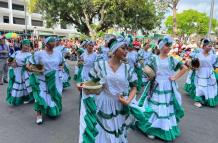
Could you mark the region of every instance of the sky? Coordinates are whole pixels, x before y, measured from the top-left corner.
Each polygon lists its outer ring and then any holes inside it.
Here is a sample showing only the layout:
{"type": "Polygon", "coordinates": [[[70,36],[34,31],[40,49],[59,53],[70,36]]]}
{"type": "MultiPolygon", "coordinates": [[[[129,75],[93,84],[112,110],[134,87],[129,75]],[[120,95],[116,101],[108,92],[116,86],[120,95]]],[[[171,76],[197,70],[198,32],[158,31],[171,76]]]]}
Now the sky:
{"type": "MultiPolygon", "coordinates": [[[[179,12],[179,13],[183,11],[183,10],[192,9],[198,10],[198,11],[206,13],[209,15],[210,15],[210,12],[211,0],[180,0],[179,5],[178,3],[177,10],[178,8],[177,12],[179,12]]],[[[215,0],[215,7],[214,14],[214,18],[218,19],[218,0],[215,0]]],[[[171,15],[173,14],[168,14],[171,15]]]]}
{"type": "MultiPolygon", "coordinates": [[[[192,9],[196,10],[200,12],[206,13],[209,17],[210,14],[211,0],[180,0],[179,4],[177,6],[177,13],[180,13],[185,10],[192,9]]],[[[218,0],[215,0],[214,13],[214,18],[218,19],[218,0]]],[[[172,15],[172,11],[168,11],[165,15],[165,18],[162,23],[162,27],[163,29],[165,28],[165,24],[164,23],[167,17],[171,15],[172,15]]]]}

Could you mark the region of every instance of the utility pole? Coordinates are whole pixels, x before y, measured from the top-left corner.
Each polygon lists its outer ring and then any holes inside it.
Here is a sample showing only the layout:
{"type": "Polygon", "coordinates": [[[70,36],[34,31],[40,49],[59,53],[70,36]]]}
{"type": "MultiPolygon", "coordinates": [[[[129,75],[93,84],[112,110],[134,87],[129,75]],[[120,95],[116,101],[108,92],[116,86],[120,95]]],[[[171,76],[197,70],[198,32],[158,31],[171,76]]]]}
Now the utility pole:
{"type": "Polygon", "coordinates": [[[210,11],[210,15],[209,28],[207,37],[210,39],[211,37],[210,38],[212,29],[212,23],[214,12],[214,0],[211,0],[211,6],[210,11]]]}

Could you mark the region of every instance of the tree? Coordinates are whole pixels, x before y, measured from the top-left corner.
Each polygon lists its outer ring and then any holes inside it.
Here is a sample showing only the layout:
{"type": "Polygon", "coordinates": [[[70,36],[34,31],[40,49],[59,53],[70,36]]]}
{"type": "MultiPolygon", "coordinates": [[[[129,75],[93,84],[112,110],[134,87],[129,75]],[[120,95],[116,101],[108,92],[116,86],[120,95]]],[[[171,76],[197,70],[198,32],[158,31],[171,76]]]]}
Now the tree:
{"type": "MultiPolygon", "coordinates": [[[[192,10],[186,10],[181,13],[177,14],[176,15],[177,21],[178,33],[179,35],[186,34],[191,35],[189,34],[196,33],[202,35],[203,35],[207,34],[208,30],[209,16],[208,16],[204,13],[199,12],[191,9],[192,10]]],[[[168,33],[172,34],[173,32],[173,17],[171,16],[169,16],[165,22],[165,24],[168,30],[168,33]]],[[[213,31],[217,25],[218,24],[216,19],[212,19],[213,31]]]]}
{"type": "Polygon", "coordinates": [[[46,20],[48,26],[51,26],[57,23],[66,24],[72,24],[76,27],[79,32],[90,35],[90,36],[94,37],[98,32],[103,31],[103,32],[115,25],[127,29],[127,28],[134,29],[142,29],[151,30],[161,23],[160,22],[163,17],[160,13],[156,11],[155,7],[154,0],[136,0],[138,1],[132,0],[35,0],[35,6],[31,2],[30,5],[32,11],[36,10],[40,12],[46,20]],[[138,15],[138,17],[135,16],[138,15]]]}
{"type": "Polygon", "coordinates": [[[27,1],[28,7],[28,9],[31,14],[33,12],[36,11],[36,5],[38,1],[39,0],[29,0],[27,1]]]}
{"type": "Polygon", "coordinates": [[[173,35],[176,36],[177,34],[177,17],[176,16],[177,6],[180,0],[158,0],[156,1],[162,5],[162,8],[166,9],[167,6],[168,8],[172,9],[173,13],[173,35]]]}

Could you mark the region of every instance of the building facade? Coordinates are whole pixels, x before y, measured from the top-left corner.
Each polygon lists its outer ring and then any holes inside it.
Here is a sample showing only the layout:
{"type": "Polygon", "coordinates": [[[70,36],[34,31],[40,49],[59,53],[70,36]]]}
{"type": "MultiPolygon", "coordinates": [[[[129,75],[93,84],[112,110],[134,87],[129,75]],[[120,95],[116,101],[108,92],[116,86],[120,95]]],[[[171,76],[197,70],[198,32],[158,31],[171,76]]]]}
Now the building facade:
{"type": "Polygon", "coordinates": [[[25,19],[25,0],[0,0],[0,32],[3,33],[12,32],[23,33],[27,27],[28,32],[32,33],[37,36],[44,35],[52,35],[67,36],[71,34],[77,33],[76,29],[73,26],[69,25],[62,26],[58,24],[52,28],[46,28],[46,22],[42,20],[42,15],[38,13],[28,13],[27,9],[26,16],[26,22],[25,19]]]}

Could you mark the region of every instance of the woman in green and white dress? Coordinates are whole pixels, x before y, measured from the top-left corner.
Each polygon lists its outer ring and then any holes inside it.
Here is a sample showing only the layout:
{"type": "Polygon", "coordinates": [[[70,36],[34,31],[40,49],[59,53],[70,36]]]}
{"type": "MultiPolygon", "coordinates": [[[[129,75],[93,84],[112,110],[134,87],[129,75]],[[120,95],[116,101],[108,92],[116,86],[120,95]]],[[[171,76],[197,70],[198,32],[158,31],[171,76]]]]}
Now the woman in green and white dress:
{"type": "MultiPolygon", "coordinates": [[[[185,85],[184,84],[184,89],[193,100],[195,96],[195,88],[196,88],[194,84],[195,80],[196,70],[192,69],[194,70],[190,70],[188,73],[185,85]]],[[[190,57],[191,59],[196,58],[196,57],[202,50],[202,48],[195,48],[194,51],[191,52],[190,57]]]]}
{"type": "Polygon", "coordinates": [[[46,44],[45,50],[39,51],[34,53],[34,54],[29,60],[30,66],[31,64],[36,65],[43,65],[44,69],[44,72],[36,75],[34,74],[31,75],[30,82],[33,89],[34,94],[33,94],[35,101],[34,109],[37,111],[37,118],[36,123],[38,124],[42,123],[42,114],[48,115],[48,116],[52,117],[56,117],[60,115],[62,110],[62,101],[63,79],[63,64],[64,60],[62,55],[59,51],[53,50],[55,45],[55,39],[51,37],[49,37],[45,39],[45,46],[46,44]]]}
{"type": "Polygon", "coordinates": [[[84,53],[84,49],[82,48],[78,48],[77,51],[77,65],[75,67],[74,76],[74,80],[78,83],[82,82],[82,75],[81,75],[83,67],[83,61],[80,56],[84,53]]]}
{"type": "Polygon", "coordinates": [[[195,106],[200,108],[203,105],[214,107],[218,104],[218,97],[217,92],[218,94],[217,87],[217,83],[216,78],[214,72],[214,67],[217,67],[217,55],[212,52],[212,45],[211,45],[209,40],[208,39],[204,39],[206,40],[203,40],[203,47],[202,49],[195,57],[199,59],[200,63],[200,67],[194,72],[196,72],[194,78],[194,85],[192,85],[196,91],[192,92],[196,94],[194,95],[193,95],[195,103],[194,104],[195,106]]]}
{"type": "Polygon", "coordinates": [[[144,112],[144,116],[136,116],[137,120],[136,125],[140,131],[149,136],[149,138],[153,139],[157,137],[163,140],[169,141],[173,140],[180,135],[180,131],[178,125],[179,120],[183,117],[184,113],[182,106],[181,107],[182,102],[180,93],[178,92],[177,85],[175,81],[179,78],[186,72],[187,68],[181,62],[176,59],[172,57],[168,57],[169,50],[172,44],[172,38],[167,36],[159,43],[160,52],[159,56],[155,55],[149,60],[148,65],[153,68],[156,73],[156,75],[153,88],[152,87],[152,92],[145,94],[139,99],[139,104],[145,95],[146,97],[144,103],[142,107],[145,107],[140,111],[144,112]],[[149,109],[147,108],[151,108],[151,110],[144,111],[144,109],[149,109]],[[176,73],[176,72],[179,68],[181,70],[176,73]]]}
{"type": "Polygon", "coordinates": [[[89,142],[97,143],[127,143],[127,130],[130,123],[128,122],[129,112],[128,104],[129,104],[135,96],[136,92],[137,81],[137,77],[135,73],[133,68],[128,65],[123,63],[122,61],[125,57],[127,53],[126,48],[126,42],[122,41],[115,41],[110,49],[113,54],[109,61],[100,60],[95,63],[89,75],[93,81],[98,81],[103,84],[103,89],[99,95],[89,95],[83,96],[81,107],[80,124],[80,130],[79,143],[91,143],[89,142]]]}
{"type": "Polygon", "coordinates": [[[10,105],[20,105],[24,103],[27,103],[33,100],[32,92],[32,88],[30,87],[29,78],[30,73],[26,70],[25,65],[26,67],[26,62],[29,57],[31,57],[30,48],[30,41],[26,39],[22,41],[22,47],[21,51],[18,51],[9,57],[13,59],[13,62],[10,62],[9,65],[10,66],[9,73],[9,82],[7,90],[7,95],[6,102],[10,105]]]}
{"type": "MultiPolygon", "coordinates": [[[[63,88],[71,87],[70,86],[70,81],[71,79],[70,72],[69,68],[70,69],[68,64],[66,63],[68,62],[64,62],[63,78],[63,88]]],[[[68,49],[62,45],[61,44],[61,39],[57,37],[56,40],[56,47],[53,49],[59,51],[63,56],[64,58],[65,56],[65,55],[69,53],[68,49]]]]}
{"type": "Polygon", "coordinates": [[[150,47],[150,41],[148,40],[146,40],[145,45],[143,48],[138,51],[137,59],[137,63],[136,70],[138,78],[138,84],[137,89],[139,92],[142,88],[143,87],[148,83],[148,76],[147,78],[145,74],[143,74],[142,68],[143,70],[143,66],[147,64],[149,60],[152,55],[152,52],[150,51],[148,51],[150,47]]]}

